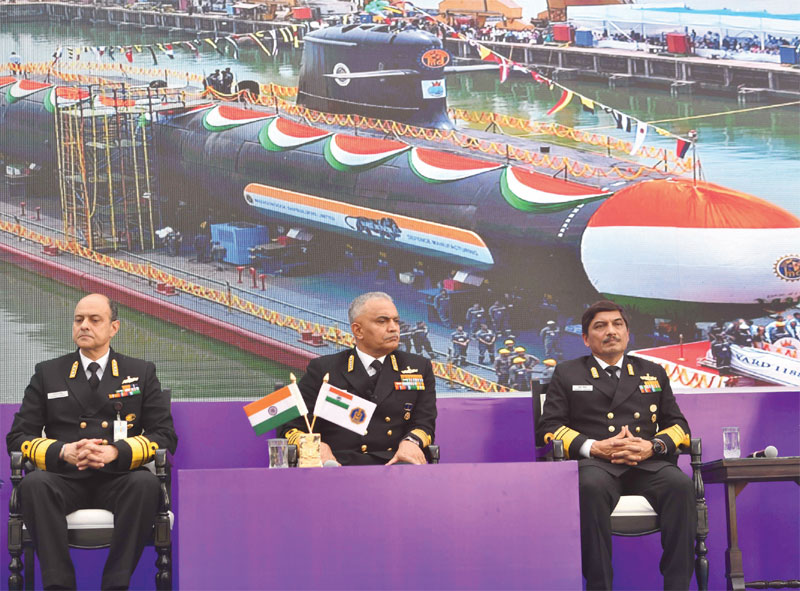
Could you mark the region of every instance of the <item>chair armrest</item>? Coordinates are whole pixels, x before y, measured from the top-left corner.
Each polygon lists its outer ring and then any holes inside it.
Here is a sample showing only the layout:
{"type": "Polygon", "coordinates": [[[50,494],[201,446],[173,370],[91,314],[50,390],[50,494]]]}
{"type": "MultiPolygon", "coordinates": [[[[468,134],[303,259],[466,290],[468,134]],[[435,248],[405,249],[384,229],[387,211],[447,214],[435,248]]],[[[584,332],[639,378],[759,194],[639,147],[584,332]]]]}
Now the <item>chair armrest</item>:
{"type": "Polygon", "coordinates": [[[19,451],[12,451],[10,454],[10,465],[11,469],[10,478],[12,485],[12,489],[9,502],[9,510],[10,514],[19,514],[21,510],[19,501],[19,497],[17,488],[24,475],[23,470],[23,454],[19,451]]]}
{"type": "Polygon", "coordinates": [[[535,461],[566,461],[566,456],[564,450],[563,440],[553,440],[541,447],[535,447],[535,461]]]}
{"type": "Polygon", "coordinates": [[[156,449],[154,459],[155,467],[155,473],[160,483],[160,506],[159,510],[162,512],[169,512],[171,508],[171,465],[169,462],[166,449],[156,449]]]}

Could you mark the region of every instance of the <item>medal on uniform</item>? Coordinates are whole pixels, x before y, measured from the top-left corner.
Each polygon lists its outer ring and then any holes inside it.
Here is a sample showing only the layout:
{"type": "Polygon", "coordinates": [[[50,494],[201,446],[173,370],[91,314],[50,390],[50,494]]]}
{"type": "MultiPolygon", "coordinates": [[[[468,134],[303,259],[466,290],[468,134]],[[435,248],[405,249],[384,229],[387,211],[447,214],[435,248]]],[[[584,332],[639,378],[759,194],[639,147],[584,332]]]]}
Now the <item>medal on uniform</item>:
{"type": "Polygon", "coordinates": [[[648,374],[644,375],[639,377],[642,382],[639,386],[640,392],[644,394],[649,393],[654,393],[661,392],[662,389],[657,378],[648,374]]]}
{"type": "Polygon", "coordinates": [[[122,398],[141,394],[141,390],[138,384],[138,377],[129,377],[123,380],[121,388],[107,395],[111,399],[122,398]]]}
{"type": "Polygon", "coordinates": [[[423,378],[421,374],[402,374],[400,382],[395,382],[394,386],[396,390],[424,390],[425,387],[423,378]]]}

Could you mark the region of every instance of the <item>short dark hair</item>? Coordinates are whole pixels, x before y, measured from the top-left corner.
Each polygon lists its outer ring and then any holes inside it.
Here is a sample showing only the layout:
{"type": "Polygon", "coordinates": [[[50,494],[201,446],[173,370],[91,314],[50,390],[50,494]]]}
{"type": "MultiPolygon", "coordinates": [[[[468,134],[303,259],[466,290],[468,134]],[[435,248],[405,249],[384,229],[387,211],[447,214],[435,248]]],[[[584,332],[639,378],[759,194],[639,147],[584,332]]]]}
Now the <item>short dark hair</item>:
{"type": "Polygon", "coordinates": [[[615,311],[619,311],[625,323],[626,327],[628,327],[628,319],[623,307],[609,300],[600,300],[589,306],[584,312],[581,320],[582,330],[582,334],[586,335],[588,332],[589,326],[596,315],[601,312],[615,311]]]}
{"type": "Polygon", "coordinates": [[[117,302],[108,297],[110,311],[111,311],[111,322],[117,321],[119,317],[118,306],[117,302]]]}

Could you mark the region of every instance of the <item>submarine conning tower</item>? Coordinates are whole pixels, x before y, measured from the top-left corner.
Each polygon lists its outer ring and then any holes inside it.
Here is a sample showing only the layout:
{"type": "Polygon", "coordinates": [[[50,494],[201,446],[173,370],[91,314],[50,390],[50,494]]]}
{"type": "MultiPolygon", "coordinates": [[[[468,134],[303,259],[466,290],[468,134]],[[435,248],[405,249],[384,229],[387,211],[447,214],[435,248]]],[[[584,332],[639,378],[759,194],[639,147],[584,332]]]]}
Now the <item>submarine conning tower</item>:
{"type": "Polygon", "coordinates": [[[346,113],[396,121],[420,127],[451,129],[453,125],[447,114],[445,72],[452,59],[439,38],[425,31],[413,28],[399,29],[380,24],[352,24],[331,27],[315,31],[305,36],[303,59],[300,74],[298,104],[319,111],[334,113],[346,113]]]}

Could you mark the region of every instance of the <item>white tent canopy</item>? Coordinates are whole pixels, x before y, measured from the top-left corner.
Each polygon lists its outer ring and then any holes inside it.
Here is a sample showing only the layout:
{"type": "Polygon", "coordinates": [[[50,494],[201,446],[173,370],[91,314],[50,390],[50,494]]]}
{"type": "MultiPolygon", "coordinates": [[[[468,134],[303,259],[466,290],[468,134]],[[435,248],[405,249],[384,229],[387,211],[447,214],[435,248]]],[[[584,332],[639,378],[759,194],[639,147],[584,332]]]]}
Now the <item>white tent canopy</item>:
{"type": "Polygon", "coordinates": [[[613,29],[617,27],[625,31],[633,30],[646,34],[675,31],[688,33],[693,29],[702,34],[709,30],[725,35],[736,36],[740,34],[756,35],[762,38],[767,35],[791,39],[800,36],[800,4],[795,0],[769,0],[756,3],[737,0],[687,0],[683,2],[655,2],[651,3],[584,7],[568,7],[568,20],[577,26],[595,29],[602,28],[613,29]]]}

